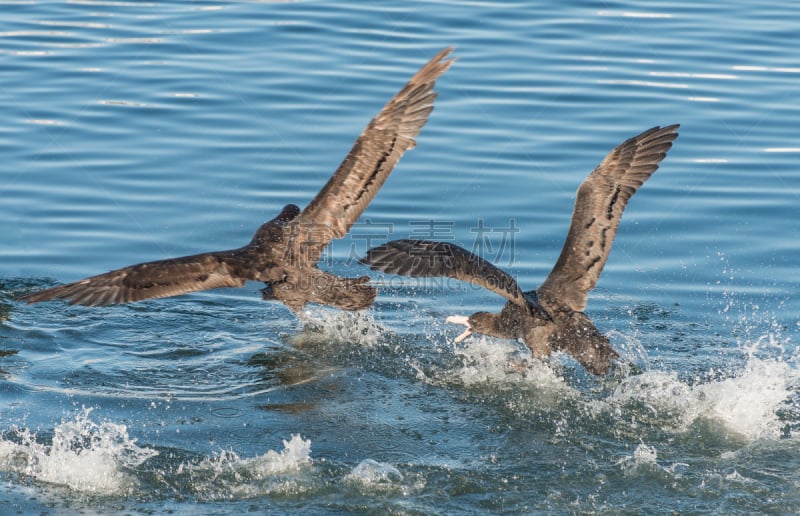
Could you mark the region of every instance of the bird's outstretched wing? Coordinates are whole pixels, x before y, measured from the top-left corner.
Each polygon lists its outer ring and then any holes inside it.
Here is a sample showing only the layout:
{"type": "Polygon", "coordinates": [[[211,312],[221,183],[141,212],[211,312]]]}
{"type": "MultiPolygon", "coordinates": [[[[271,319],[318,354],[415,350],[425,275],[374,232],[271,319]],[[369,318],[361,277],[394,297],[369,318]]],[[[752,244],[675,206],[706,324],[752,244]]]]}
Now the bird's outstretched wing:
{"type": "Polygon", "coordinates": [[[95,306],[126,303],[147,299],[168,297],[196,291],[225,287],[242,287],[246,280],[235,273],[237,257],[237,251],[222,251],[224,252],[207,253],[139,264],[123,268],[75,282],[23,295],[18,299],[30,303],[60,299],[68,300],[72,304],[95,306]]]}
{"type": "Polygon", "coordinates": [[[546,305],[549,299],[576,311],[581,311],[585,308],[589,291],[594,288],[608,257],[625,207],[629,199],[646,180],[654,173],[677,137],[678,124],[665,127],[654,127],[624,142],[611,151],[578,188],[571,224],[559,258],[546,280],[537,290],[539,300],[546,305]]]}
{"type": "Polygon", "coordinates": [[[309,261],[315,263],[322,250],[332,239],[343,237],[372,200],[404,153],[415,146],[415,138],[425,124],[432,110],[436,94],[433,90],[436,80],[450,67],[454,60],[446,59],[453,49],[447,47],[425,64],[370,122],[358,138],[342,163],[324,187],[294,221],[297,245],[313,249],[309,254],[309,261]]]}
{"type": "Polygon", "coordinates": [[[527,302],[515,279],[510,275],[479,256],[451,243],[422,240],[394,240],[369,250],[359,261],[370,266],[373,270],[413,277],[448,277],[471,283],[490,290],[523,307],[527,307],[527,302]]]}

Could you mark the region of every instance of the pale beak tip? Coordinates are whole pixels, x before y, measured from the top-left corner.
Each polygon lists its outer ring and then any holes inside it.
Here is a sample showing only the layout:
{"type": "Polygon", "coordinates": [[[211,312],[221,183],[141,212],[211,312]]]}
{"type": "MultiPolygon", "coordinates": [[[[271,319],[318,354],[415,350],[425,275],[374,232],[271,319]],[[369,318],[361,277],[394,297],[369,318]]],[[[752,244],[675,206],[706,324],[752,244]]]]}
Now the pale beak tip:
{"type": "Polygon", "coordinates": [[[467,329],[453,340],[455,343],[459,343],[472,334],[472,330],[467,316],[458,316],[454,315],[446,318],[446,322],[449,323],[465,325],[467,329]]]}
{"type": "Polygon", "coordinates": [[[464,316],[460,316],[454,315],[453,316],[449,316],[445,319],[447,323],[458,324],[469,326],[468,317],[464,316]]]}
{"type": "Polygon", "coordinates": [[[468,327],[465,331],[455,338],[454,341],[455,343],[459,343],[465,339],[472,334],[472,329],[468,327]]]}

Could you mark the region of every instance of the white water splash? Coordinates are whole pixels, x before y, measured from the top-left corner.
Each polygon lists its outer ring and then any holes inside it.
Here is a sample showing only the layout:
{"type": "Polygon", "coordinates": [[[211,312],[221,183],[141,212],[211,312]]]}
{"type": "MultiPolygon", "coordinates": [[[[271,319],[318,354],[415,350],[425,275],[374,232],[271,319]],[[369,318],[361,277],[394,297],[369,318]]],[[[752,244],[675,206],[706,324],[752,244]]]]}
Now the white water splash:
{"type": "Polygon", "coordinates": [[[466,386],[482,384],[495,384],[526,385],[543,390],[564,391],[575,391],[551,368],[543,362],[534,358],[527,349],[523,349],[519,344],[513,341],[496,339],[483,336],[475,336],[456,347],[454,353],[462,359],[462,366],[455,369],[452,373],[466,386]]]}
{"type": "Polygon", "coordinates": [[[293,337],[293,343],[297,345],[320,343],[345,343],[358,344],[365,347],[373,347],[379,343],[382,332],[380,326],[375,323],[372,311],[366,310],[351,312],[336,310],[319,309],[312,311],[308,310],[302,313],[302,321],[304,325],[304,330],[293,337]]]}
{"type": "Polygon", "coordinates": [[[657,452],[655,447],[643,444],[639,444],[632,455],[632,456],[624,458],[618,462],[623,465],[626,474],[631,474],[641,470],[651,470],[657,466],[657,452]]]}
{"type": "Polygon", "coordinates": [[[650,370],[650,364],[648,354],[637,334],[630,334],[616,330],[609,330],[606,335],[614,345],[615,350],[619,353],[620,357],[617,361],[617,367],[623,372],[628,372],[632,366],[641,370],[650,370]]]}
{"type": "Polygon", "coordinates": [[[398,469],[389,464],[383,463],[370,459],[365,459],[360,463],[348,474],[343,478],[347,481],[353,482],[367,486],[382,485],[389,485],[403,480],[403,476],[398,469]]]}
{"type": "Polygon", "coordinates": [[[136,484],[135,479],[123,470],[137,466],[158,453],[153,449],[136,447],[136,440],[128,436],[126,426],[110,422],[96,423],[88,419],[92,408],[86,408],[72,420],[64,420],[55,427],[51,445],[40,442],[36,434],[27,429],[17,429],[11,439],[0,439],[0,466],[3,470],[25,475],[39,481],[65,486],[76,491],[100,494],[126,494],[131,492],[136,484]]]}
{"type": "Polygon", "coordinates": [[[752,440],[763,437],[773,439],[779,437],[783,423],[777,417],[778,410],[784,406],[800,376],[789,364],[779,360],[760,360],[751,358],[744,370],[735,377],[698,386],[697,390],[703,395],[704,401],[703,406],[705,415],[723,422],[728,428],[752,440]]]}
{"type": "Polygon", "coordinates": [[[419,492],[425,488],[427,482],[424,476],[412,473],[408,475],[404,475],[394,466],[390,464],[376,461],[372,459],[365,459],[342,478],[344,484],[369,497],[386,495],[407,497],[419,492]]]}
{"type": "Polygon", "coordinates": [[[622,468],[626,476],[649,476],[659,478],[664,481],[671,482],[681,477],[680,471],[688,467],[688,464],[676,463],[666,467],[658,464],[657,457],[657,451],[655,447],[644,444],[639,444],[631,456],[625,457],[617,462],[622,468]]]}
{"type": "Polygon", "coordinates": [[[231,450],[214,457],[204,459],[198,463],[181,464],[175,474],[179,477],[183,477],[190,489],[196,492],[202,500],[221,500],[233,498],[251,498],[273,493],[297,493],[305,490],[309,487],[300,474],[311,464],[311,440],[305,440],[299,435],[293,434],[290,440],[283,440],[284,449],[280,451],[268,450],[265,454],[251,458],[241,458],[231,450]]]}
{"type": "Polygon", "coordinates": [[[289,441],[283,440],[284,449],[278,453],[270,449],[266,454],[250,459],[245,459],[241,461],[241,466],[247,469],[258,478],[262,478],[291,471],[295,471],[303,466],[311,463],[310,455],[311,451],[311,440],[304,440],[299,434],[293,434],[289,441]]]}
{"type": "Polygon", "coordinates": [[[691,385],[679,380],[676,373],[649,372],[624,379],[607,401],[610,410],[618,411],[619,407],[632,403],[643,405],[647,412],[662,423],[677,431],[685,431],[700,418],[718,422],[727,430],[740,435],[750,441],[761,438],[775,439],[781,436],[781,428],[786,424],[779,419],[778,413],[787,403],[800,379],[800,372],[784,361],[776,359],[764,360],[751,357],[744,370],[729,378],[691,385]]]}
{"type": "Polygon", "coordinates": [[[235,470],[241,473],[245,473],[249,476],[259,479],[295,471],[305,465],[310,464],[311,440],[304,440],[299,434],[293,434],[289,441],[283,440],[284,449],[279,452],[270,449],[263,455],[251,458],[241,458],[233,452],[226,452],[216,457],[204,459],[201,463],[195,466],[188,466],[196,471],[205,470],[212,470],[220,472],[227,470],[235,470]]]}

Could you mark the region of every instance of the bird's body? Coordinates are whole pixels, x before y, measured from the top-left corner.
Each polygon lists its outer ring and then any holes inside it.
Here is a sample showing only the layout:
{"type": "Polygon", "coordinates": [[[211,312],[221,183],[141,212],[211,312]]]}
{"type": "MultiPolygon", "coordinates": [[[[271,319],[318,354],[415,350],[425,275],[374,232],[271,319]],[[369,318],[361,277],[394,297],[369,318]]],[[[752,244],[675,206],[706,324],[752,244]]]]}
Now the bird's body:
{"type": "Polygon", "coordinates": [[[519,339],[528,346],[535,358],[543,359],[556,350],[570,354],[588,370],[595,374],[604,374],[610,365],[610,361],[618,356],[609,341],[583,312],[567,310],[547,310],[538,303],[535,291],[525,292],[527,306],[523,307],[514,302],[508,301],[498,314],[478,311],[467,319],[469,331],[507,339],[519,339]]]}
{"type": "Polygon", "coordinates": [[[368,285],[369,277],[344,278],[322,271],[316,265],[323,250],[332,239],[343,237],[374,197],[406,150],[414,147],[416,138],[433,109],[435,81],[452,65],[453,59],[446,59],[453,49],[447,48],[441,52],[420,69],[367,126],[330,180],[303,211],[293,204],[286,205],[278,216],[262,225],[247,245],[238,249],[206,253],[138,264],[56,287],[24,295],[19,298],[29,303],[59,299],[90,306],[125,303],[223,287],[242,287],[248,280],[264,282],[263,298],[281,301],[297,313],[308,302],[319,303],[347,310],[363,309],[372,304],[377,291],[368,285]]]}
{"type": "Polygon", "coordinates": [[[539,288],[533,291],[523,292],[513,277],[482,258],[454,244],[421,240],[395,240],[370,250],[361,261],[376,270],[416,277],[446,276],[479,285],[506,298],[507,302],[499,313],[478,312],[466,318],[449,318],[450,322],[465,323],[468,328],[457,340],[462,339],[473,332],[501,338],[522,340],[537,358],[544,358],[554,351],[563,351],[575,357],[586,369],[595,374],[605,374],[618,354],[584,313],[589,291],[594,288],[607,259],[624,209],[629,199],[658,167],[677,136],[678,124],[662,128],[656,127],[626,141],[615,148],[585,180],[578,189],[571,224],[560,256],[549,275],[539,288]]]}

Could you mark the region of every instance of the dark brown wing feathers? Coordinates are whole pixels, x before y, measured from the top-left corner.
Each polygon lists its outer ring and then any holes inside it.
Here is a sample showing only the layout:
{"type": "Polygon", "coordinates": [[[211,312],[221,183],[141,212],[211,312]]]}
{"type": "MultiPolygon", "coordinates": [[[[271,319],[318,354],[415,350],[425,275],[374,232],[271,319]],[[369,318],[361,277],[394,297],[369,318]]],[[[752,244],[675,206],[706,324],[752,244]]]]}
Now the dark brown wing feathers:
{"type": "Polygon", "coordinates": [[[625,207],[629,199],[637,190],[656,170],[678,135],[678,124],[665,127],[655,127],[627,140],[610,152],[600,164],[586,179],[578,189],[570,228],[563,248],[558,260],[546,280],[536,291],[543,305],[559,304],[575,311],[581,311],[585,308],[589,291],[594,288],[607,259],[625,207]]]}
{"type": "Polygon", "coordinates": [[[144,263],[123,268],[68,284],[55,287],[21,296],[20,300],[30,303],[59,299],[66,299],[72,304],[95,306],[126,303],[152,298],[168,297],[190,292],[223,287],[242,287],[245,283],[245,279],[232,273],[235,266],[229,263],[236,260],[235,252],[223,252],[219,253],[209,253],[144,263]]]}
{"type": "Polygon", "coordinates": [[[424,65],[369,123],[337,170],[320,192],[301,213],[296,220],[297,225],[312,225],[325,229],[324,234],[315,234],[321,241],[312,243],[321,250],[331,239],[343,237],[374,197],[404,153],[415,146],[415,139],[432,111],[436,94],[433,90],[436,80],[454,63],[453,59],[445,60],[453,48],[446,48],[424,65]]]}
{"type": "Polygon", "coordinates": [[[524,296],[517,283],[512,276],[480,257],[452,243],[421,240],[394,240],[369,250],[366,256],[359,262],[369,265],[372,269],[394,274],[415,277],[448,277],[475,284],[498,294],[524,307],[528,307],[524,296]]]}

